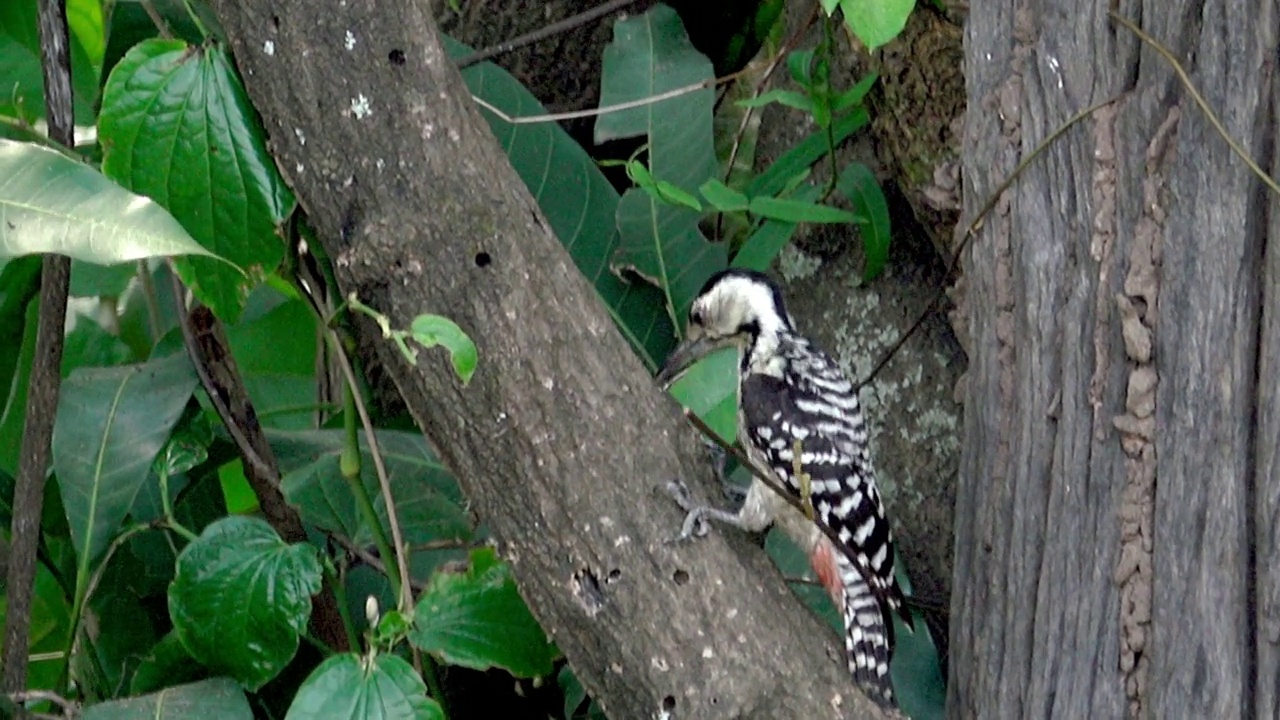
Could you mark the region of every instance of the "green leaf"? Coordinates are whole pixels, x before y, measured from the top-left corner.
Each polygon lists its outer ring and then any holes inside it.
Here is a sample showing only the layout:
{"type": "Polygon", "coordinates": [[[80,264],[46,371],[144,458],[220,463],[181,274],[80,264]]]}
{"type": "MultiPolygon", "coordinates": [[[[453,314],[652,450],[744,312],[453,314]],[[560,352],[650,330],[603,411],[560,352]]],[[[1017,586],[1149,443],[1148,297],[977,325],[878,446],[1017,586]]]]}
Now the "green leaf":
{"type": "MultiPolygon", "coordinates": [[[[782,193],[792,179],[803,173],[816,162],[826,156],[830,149],[826,131],[819,130],[813,133],[797,144],[752,181],[745,191],[748,196],[775,195],[782,193]]],[[[836,119],[831,128],[834,143],[837,147],[849,136],[869,123],[869,116],[865,108],[860,108],[836,119]]]]}
{"type": "Polygon", "coordinates": [[[192,395],[198,380],[186,353],[137,365],[100,369],[81,368],[72,373],[62,384],[52,441],[53,462],[79,562],[78,572],[87,573],[127,514],[141,485],[148,478],[152,461],[165,443],[192,395]]]}
{"type": "Polygon", "coordinates": [[[109,264],[150,257],[188,254],[213,255],[194,242],[180,224],[156,203],[121,188],[95,169],[46,147],[0,139],[0,259],[37,253],[56,252],[84,261],[109,264]]]}
{"type": "Polygon", "coordinates": [[[193,47],[180,40],[151,39],[136,46],[115,66],[104,88],[103,105],[99,121],[99,136],[104,148],[103,171],[131,189],[150,196],[170,211],[201,245],[247,270],[249,278],[208,260],[190,259],[176,263],[182,279],[221,319],[236,322],[248,291],[258,278],[276,269],[284,255],[284,246],[276,231],[295,205],[266,148],[264,135],[243,87],[225,51],[218,45],[193,47]]]}
{"type": "Polygon", "coordinates": [[[840,112],[861,104],[866,95],[878,79],[878,74],[872,73],[865,77],[852,88],[838,96],[834,101],[831,108],[833,112],[840,112]]]}
{"type": "MultiPolygon", "coordinates": [[[[6,0],[0,3],[0,79],[0,115],[35,121],[45,119],[43,77],[41,67],[37,7],[37,0],[6,0]]],[[[70,50],[74,117],[78,126],[92,124],[105,38],[101,0],[68,0],[66,7],[70,38],[70,50]]]]}
{"type": "Polygon", "coordinates": [[[16,356],[8,394],[3,410],[0,414],[0,469],[11,475],[16,475],[26,414],[26,405],[29,389],[29,378],[35,352],[35,346],[38,323],[38,302],[29,302],[26,306],[20,347],[16,356]]]}
{"type": "Polygon", "coordinates": [[[80,316],[75,319],[75,328],[66,335],[61,370],[64,377],[80,367],[108,367],[122,365],[135,360],[129,347],[116,336],[106,331],[95,319],[80,316]]]}
{"type": "Polygon", "coordinates": [[[287,545],[266,522],[256,518],[233,516],[214,523],[182,551],[178,560],[176,576],[169,589],[169,610],[176,632],[190,655],[214,672],[231,676],[252,692],[277,675],[294,656],[311,611],[311,596],[320,591],[322,570],[315,547],[305,544],[287,545]]]}
{"type": "Polygon", "coordinates": [[[755,108],[775,103],[805,112],[813,112],[815,108],[813,98],[801,92],[781,89],[775,89],[746,100],[738,101],[741,107],[755,108]]]}
{"type": "MultiPolygon", "coordinates": [[[[891,41],[902,31],[915,5],[915,0],[877,0],[870,2],[863,0],[839,0],[839,5],[847,25],[868,50],[873,50],[891,41]]],[[[825,4],[831,0],[823,0],[825,4]]]]}
{"type": "Polygon", "coordinates": [[[251,293],[240,321],[227,327],[228,342],[259,420],[266,427],[285,429],[302,429],[313,426],[314,406],[317,401],[316,378],[316,355],[318,347],[315,316],[302,299],[288,299],[271,286],[261,285],[251,293]]]}
{"type": "MultiPolygon", "coordinates": [[[[790,240],[797,227],[797,223],[775,220],[767,220],[747,239],[732,260],[732,266],[736,268],[752,269],[763,272],[769,268],[777,256],[790,240]]],[[[813,185],[804,185],[794,194],[793,199],[804,202],[814,202],[821,194],[821,189],[813,185]]]]}
{"type": "Polygon", "coordinates": [[[130,685],[130,695],[140,695],[183,683],[191,682],[202,679],[206,673],[205,669],[193,659],[182,645],[175,631],[171,631],[154,645],[149,653],[143,657],[133,675],[130,685]]]}
{"type": "MultiPolygon", "coordinates": [[[[633,273],[664,290],[667,308],[673,327],[680,327],[690,304],[707,277],[726,266],[725,248],[708,242],[699,229],[700,212],[656,200],[644,190],[633,188],[624,193],[617,210],[617,225],[623,239],[611,266],[621,278],[633,273]]],[[[600,103],[602,107],[646,98],[713,79],[712,64],[692,47],[674,10],[659,4],[642,15],[615,23],[614,40],[605,50],[600,103]]],[[[648,149],[648,171],[656,178],[691,192],[717,173],[713,139],[713,92],[707,88],[603,116],[596,122],[596,141],[646,134],[648,149]]]]}
{"type": "Polygon", "coordinates": [[[851,203],[856,213],[862,218],[860,225],[866,259],[863,278],[870,281],[880,274],[887,260],[891,237],[891,220],[886,199],[874,174],[867,166],[854,162],[845,168],[838,181],[837,188],[851,203]]]}
{"type": "Polygon", "coordinates": [[[728,348],[713,353],[697,362],[671,386],[670,393],[682,406],[691,410],[696,414],[723,439],[733,443],[737,436],[738,372],[739,350],[728,348]]]}
{"type": "Polygon", "coordinates": [[[841,223],[858,222],[862,219],[849,211],[795,199],[761,196],[752,198],[749,209],[751,213],[767,218],[789,222],[830,223],[841,223]]]}
{"type": "MultiPolygon", "coordinates": [[[[21,349],[27,326],[26,319],[28,303],[37,296],[42,263],[41,257],[29,256],[4,263],[0,261],[0,348],[21,349]]],[[[19,362],[21,352],[0,352],[0,418],[3,417],[7,399],[14,388],[14,382],[20,370],[19,362]]],[[[0,469],[6,464],[0,460],[0,469]]],[[[4,444],[0,440],[0,449],[4,444]]]]}
{"type": "MultiPolygon", "coordinates": [[[[510,124],[488,110],[481,109],[491,129],[556,234],[580,270],[595,287],[616,324],[651,370],[673,349],[676,331],[663,305],[663,293],[647,284],[627,282],[610,271],[610,264],[620,240],[615,217],[620,197],[585,150],[556,123],[510,124]]],[[[513,117],[543,114],[547,112],[519,82],[492,63],[481,63],[462,71],[470,92],[513,117]]],[[[445,44],[453,58],[470,53],[470,49],[447,38],[445,44]]]]}
{"type": "MultiPolygon", "coordinates": [[[[449,540],[466,540],[472,537],[471,521],[464,507],[464,499],[453,478],[432,454],[420,434],[382,430],[377,435],[395,502],[397,514],[406,542],[420,544],[449,540]]],[[[340,471],[339,458],[345,442],[345,432],[334,431],[268,432],[268,437],[284,472],[281,484],[286,500],[298,509],[304,519],[327,530],[339,533],[361,545],[374,543],[373,529],[367,526],[340,471]]],[[[361,478],[385,531],[389,532],[385,501],[362,433],[361,439],[361,478]]]]}
{"type": "Polygon", "coordinates": [[[463,330],[450,319],[435,314],[424,314],[415,317],[410,326],[410,331],[415,341],[427,349],[440,345],[447,349],[450,355],[454,370],[465,386],[468,384],[477,367],[478,357],[476,346],[463,330]]]}
{"type": "Polygon", "coordinates": [[[721,212],[738,212],[747,210],[749,200],[746,195],[729,187],[719,180],[714,178],[702,184],[699,190],[715,208],[721,212]]]}
{"type": "MultiPolygon", "coordinates": [[[[64,655],[66,640],[70,632],[71,609],[62,589],[53,575],[43,563],[37,563],[29,613],[30,622],[28,646],[31,657],[28,673],[26,688],[52,690],[58,687],[60,678],[67,665],[64,655]]],[[[4,622],[7,612],[7,593],[0,593],[0,622],[4,622]]]]}
{"type": "Polygon", "coordinates": [[[216,718],[220,720],[251,720],[254,716],[242,689],[230,678],[214,678],[190,684],[168,688],[149,695],[107,702],[87,707],[81,715],[81,720],[136,720],[143,717],[152,720],[188,720],[192,718],[216,718]]]}
{"type": "Polygon", "coordinates": [[[507,565],[497,560],[494,548],[486,547],[472,551],[470,568],[464,572],[437,572],[416,605],[414,630],[410,634],[410,641],[419,649],[436,654],[447,662],[480,670],[498,666],[518,677],[538,677],[548,675],[552,669],[553,647],[519,595],[507,565]]]}
{"type": "Polygon", "coordinates": [[[138,275],[138,267],[136,263],[123,263],[112,265],[102,265],[80,261],[73,261],[71,271],[70,290],[69,294],[74,297],[118,296],[123,293],[131,280],[138,275]]]}
{"type": "Polygon", "coordinates": [[[345,653],[331,657],[315,669],[299,689],[284,720],[363,720],[379,718],[402,720],[444,720],[445,716],[437,702],[427,696],[427,690],[421,678],[407,662],[394,655],[380,654],[371,658],[345,653]]]}

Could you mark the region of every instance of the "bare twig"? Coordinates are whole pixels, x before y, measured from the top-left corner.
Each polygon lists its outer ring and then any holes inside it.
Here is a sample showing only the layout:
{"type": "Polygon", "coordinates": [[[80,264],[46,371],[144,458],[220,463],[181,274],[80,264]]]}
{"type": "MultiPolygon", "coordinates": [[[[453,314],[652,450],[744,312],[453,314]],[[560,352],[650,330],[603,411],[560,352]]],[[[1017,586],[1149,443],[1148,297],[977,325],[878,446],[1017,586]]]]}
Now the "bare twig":
{"type": "MultiPolygon", "coordinates": [[[[59,396],[70,268],[70,259],[51,253],[43,259],[35,352],[31,367],[22,441],[12,508],[10,558],[7,579],[7,604],[3,657],[3,688],[11,692],[21,691],[26,686],[33,587],[41,528],[44,490],[51,453],[51,438],[59,396]]],[[[49,138],[70,149],[75,145],[68,29],[64,3],[59,0],[38,0],[38,19],[49,138]]]]}
{"type": "Polygon", "coordinates": [[[539,29],[476,52],[460,60],[457,65],[460,70],[529,45],[561,33],[567,32],[605,16],[624,9],[639,2],[639,0],[612,0],[604,4],[539,29]]]}

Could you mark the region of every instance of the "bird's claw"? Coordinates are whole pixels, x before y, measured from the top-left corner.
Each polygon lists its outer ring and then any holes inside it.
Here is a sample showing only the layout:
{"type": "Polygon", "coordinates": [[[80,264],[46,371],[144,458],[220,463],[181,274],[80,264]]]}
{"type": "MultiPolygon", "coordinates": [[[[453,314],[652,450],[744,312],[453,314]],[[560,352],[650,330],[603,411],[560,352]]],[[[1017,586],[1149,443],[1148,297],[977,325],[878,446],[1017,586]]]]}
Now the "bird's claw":
{"type": "Polygon", "coordinates": [[[709,532],[709,522],[707,516],[708,508],[694,505],[691,495],[686,485],[678,479],[673,479],[667,483],[666,490],[680,507],[687,512],[679,536],[669,541],[668,544],[673,544],[684,541],[692,537],[704,537],[709,532]]]}

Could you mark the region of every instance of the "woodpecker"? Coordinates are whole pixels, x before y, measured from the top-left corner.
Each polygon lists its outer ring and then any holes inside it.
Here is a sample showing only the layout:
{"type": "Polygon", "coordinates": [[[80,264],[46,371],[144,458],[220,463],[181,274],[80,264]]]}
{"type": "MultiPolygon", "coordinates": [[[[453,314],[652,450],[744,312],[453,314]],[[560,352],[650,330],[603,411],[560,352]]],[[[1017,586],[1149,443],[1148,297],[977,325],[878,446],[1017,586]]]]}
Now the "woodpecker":
{"type": "Polygon", "coordinates": [[[867,442],[867,431],[855,388],[829,356],[797,331],[777,285],[763,273],[732,269],[719,272],[707,281],[690,308],[686,339],[671,353],[657,379],[665,388],[701,357],[724,346],[737,346],[741,352],[738,377],[739,405],[737,439],[754,466],[812,509],[812,515],[803,514],[754,477],[738,512],[695,505],[682,482],[673,480],[667,488],[687,513],[680,538],[706,534],[708,519],[728,523],[749,532],[761,532],[776,523],[806,552],[816,573],[842,615],[848,668],[858,686],[875,702],[891,709],[895,704],[888,668],[894,642],[891,612],[896,611],[912,626],[902,591],[894,575],[894,545],[890,525],[877,489],[867,442]],[[836,533],[857,563],[839,549],[811,518],[818,519],[836,533]]]}

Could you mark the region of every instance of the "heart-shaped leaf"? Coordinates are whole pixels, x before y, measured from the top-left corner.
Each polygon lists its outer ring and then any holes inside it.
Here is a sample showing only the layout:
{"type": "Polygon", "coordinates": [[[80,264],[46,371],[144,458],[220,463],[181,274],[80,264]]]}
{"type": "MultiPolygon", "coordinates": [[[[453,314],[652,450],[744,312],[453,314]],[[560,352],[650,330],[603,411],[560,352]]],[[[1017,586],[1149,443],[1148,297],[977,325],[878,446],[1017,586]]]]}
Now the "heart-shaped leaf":
{"type": "Polygon", "coordinates": [[[202,246],[247,270],[249,277],[207,260],[195,258],[176,263],[183,281],[220,317],[229,322],[237,321],[249,288],[264,274],[273,271],[283,258],[284,246],[276,230],[294,207],[294,200],[266,149],[264,134],[242,85],[225,51],[219,45],[191,46],[180,40],[151,39],[138,44],[115,66],[105,86],[98,135],[104,149],[103,171],[134,191],[148,195],[167,208],[202,246]]]}
{"type": "Polygon", "coordinates": [[[519,677],[537,677],[549,674],[552,669],[553,647],[519,595],[507,564],[499,562],[493,549],[487,547],[472,551],[470,568],[464,572],[441,571],[434,576],[415,607],[415,626],[409,640],[419,649],[437,654],[449,663],[482,670],[498,666],[519,677]]]}
{"type": "Polygon", "coordinates": [[[366,720],[376,718],[415,720],[443,720],[445,715],[438,703],[427,696],[427,690],[421,678],[407,662],[395,655],[379,654],[370,659],[346,652],[330,658],[316,668],[299,689],[284,720],[366,720]]]}
{"type": "Polygon", "coordinates": [[[230,675],[252,692],[276,676],[294,656],[311,611],[311,596],[320,591],[322,570],[315,547],[305,544],[287,545],[266,522],[256,518],[232,516],[211,524],[178,558],[176,576],[169,589],[169,612],[178,636],[191,656],[215,672],[230,675]]]}

